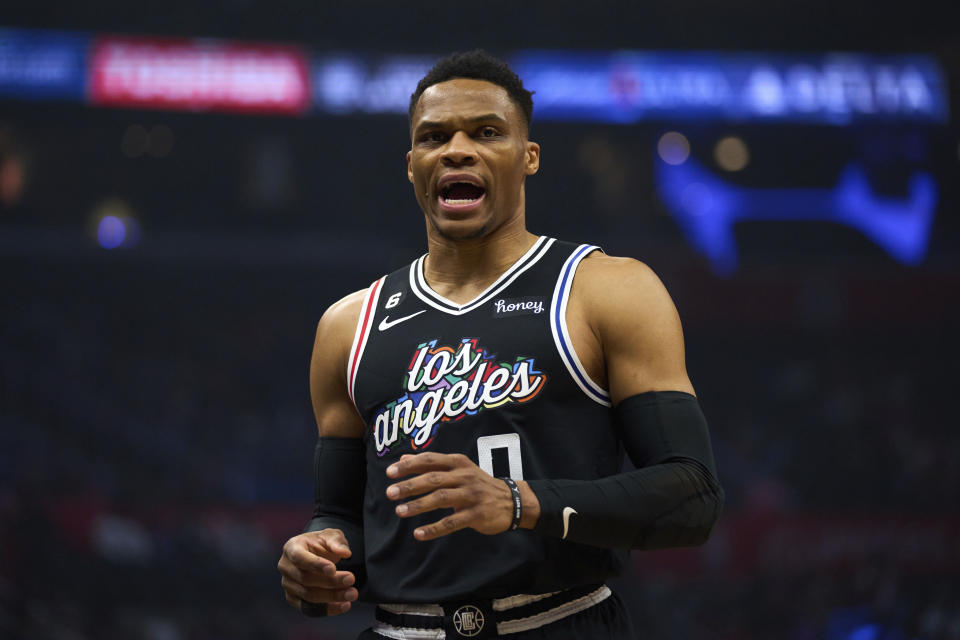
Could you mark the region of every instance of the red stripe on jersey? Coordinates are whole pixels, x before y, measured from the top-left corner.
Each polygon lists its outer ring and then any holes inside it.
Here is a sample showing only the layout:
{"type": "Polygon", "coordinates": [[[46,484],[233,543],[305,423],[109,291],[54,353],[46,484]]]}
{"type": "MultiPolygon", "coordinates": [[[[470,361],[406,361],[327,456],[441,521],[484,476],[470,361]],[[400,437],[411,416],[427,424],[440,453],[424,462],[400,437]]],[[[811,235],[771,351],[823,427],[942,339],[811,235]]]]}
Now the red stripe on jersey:
{"type": "Polygon", "coordinates": [[[351,400],[354,396],[354,388],[357,366],[365,344],[368,335],[370,322],[375,312],[375,308],[374,301],[376,300],[378,291],[383,282],[384,278],[382,278],[373,283],[366,299],[363,310],[363,317],[358,342],[355,350],[351,356],[350,372],[348,381],[351,400]]]}

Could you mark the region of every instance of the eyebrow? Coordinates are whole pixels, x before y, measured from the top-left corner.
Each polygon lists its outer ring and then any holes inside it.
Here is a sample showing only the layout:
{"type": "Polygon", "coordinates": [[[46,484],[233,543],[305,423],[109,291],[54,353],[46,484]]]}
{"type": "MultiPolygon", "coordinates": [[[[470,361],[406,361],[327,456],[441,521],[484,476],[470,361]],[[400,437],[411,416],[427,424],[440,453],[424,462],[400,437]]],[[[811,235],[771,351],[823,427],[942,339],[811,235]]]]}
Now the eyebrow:
{"type": "MultiPolygon", "coordinates": [[[[493,113],[489,113],[465,119],[467,124],[473,124],[485,121],[494,121],[505,124],[507,121],[500,115],[493,113]]],[[[441,128],[445,126],[445,123],[437,121],[422,121],[416,126],[415,131],[426,128],[441,128]]]]}

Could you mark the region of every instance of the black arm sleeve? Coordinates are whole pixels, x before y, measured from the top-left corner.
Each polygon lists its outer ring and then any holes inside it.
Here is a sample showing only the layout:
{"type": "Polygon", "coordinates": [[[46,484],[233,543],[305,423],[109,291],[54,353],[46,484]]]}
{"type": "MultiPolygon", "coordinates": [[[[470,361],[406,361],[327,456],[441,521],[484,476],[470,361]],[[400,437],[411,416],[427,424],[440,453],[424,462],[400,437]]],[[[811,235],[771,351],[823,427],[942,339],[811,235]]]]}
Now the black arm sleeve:
{"type": "Polygon", "coordinates": [[[695,397],[682,391],[644,393],[625,399],[615,409],[619,435],[636,470],[591,481],[561,480],[532,480],[528,483],[540,502],[541,512],[535,531],[575,542],[608,548],[654,549],[681,546],[696,546],[706,541],[722,509],[724,495],[717,478],[706,421],[695,397]]]}
{"type": "Polygon", "coordinates": [[[366,465],[363,441],[359,438],[321,437],[317,440],[314,455],[315,504],[314,514],[304,531],[316,531],[328,528],[334,528],[342,530],[349,544],[352,556],[337,563],[338,569],[354,573],[358,589],[365,583],[364,546],[362,509],[366,478],[366,465]]]}

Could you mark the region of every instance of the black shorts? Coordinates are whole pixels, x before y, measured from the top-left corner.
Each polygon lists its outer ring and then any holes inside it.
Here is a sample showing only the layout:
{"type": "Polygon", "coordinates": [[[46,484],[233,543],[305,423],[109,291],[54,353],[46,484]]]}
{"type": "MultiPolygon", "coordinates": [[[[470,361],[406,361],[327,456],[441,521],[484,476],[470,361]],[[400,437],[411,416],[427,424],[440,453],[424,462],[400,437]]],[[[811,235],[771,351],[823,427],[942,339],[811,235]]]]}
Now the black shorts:
{"type": "MultiPolygon", "coordinates": [[[[608,640],[636,640],[637,636],[635,632],[625,605],[615,592],[594,606],[551,623],[530,630],[498,636],[507,640],[608,640]]],[[[361,633],[357,640],[385,640],[386,636],[380,635],[369,628],[361,633]]],[[[459,640],[447,633],[446,640],[459,640]]]]}

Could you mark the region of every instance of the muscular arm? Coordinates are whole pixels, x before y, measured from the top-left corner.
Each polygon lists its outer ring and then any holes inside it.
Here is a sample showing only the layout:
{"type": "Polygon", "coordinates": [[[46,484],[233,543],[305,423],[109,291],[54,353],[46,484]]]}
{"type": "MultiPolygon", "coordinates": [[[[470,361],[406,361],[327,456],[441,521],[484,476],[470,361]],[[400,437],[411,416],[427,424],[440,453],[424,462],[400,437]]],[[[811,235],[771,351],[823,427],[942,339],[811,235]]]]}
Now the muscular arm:
{"type": "Polygon", "coordinates": [[[631,396],[650,391],[682,391],[694,395],[694,390],[686,372],[684,343],[679,315],[665,287],[650,268],[634,259],[611,257],[595,252],[582,262],[575,277],[567,314],[568,327],[578,356],[590,375],[600,386],[608,389],[614,405],[631,396]]]}
{"type": "Polygon", "coordinates": [[[536,495],[537,531],[578,542],[605,547],[651,548],[696,545],[706,540],[721,510],[724,495],[716,477],[709,436],[685,368],[682,331],[676,310],[663,285],[648,267],[636,261],[597,255],[582,262],[575,280],[567,320],[577,353],[590,375],[610,390],[621,438],[637,470],[594,481],[534,480],[527,486],[536,495]],[[562,513],[568,507],[577,511],[572,523],[562,513]]]}
{"type": "Polygon", "coordinates": [[[311,360],[310,375],[311,397],[319,434],[314,460],[315,486],[315,503],[314,516],[307,527],[307,531],[320,531],[333,527],[343,532],[352,551],[360,551],[340,563],[340,567],[356,573],[359,579],[362,572],[362,523],[361,510],[365,480],[365,470],[362,440],[364,425],[348,393],[346,372],[348,357],[365,291],[359,291],[332,305],[319,321],[311,360]]]}
{"type": "Polygon", "coordinates": [[[288,603],[311,615],[335,615],[349,610],[351,601],[358,597],[357,589],[363,576],[363,560],[361,506],[365,474],[362,445],[363,424],[347,392],[346,365],[364,292],[360,291],[347,297],[330,307],[318,323],[310,369],[310,390],[319,436],[315,454],[315,510],[306,532],[287,541],[278,565],[288,603]]]}

